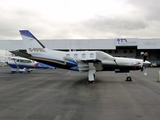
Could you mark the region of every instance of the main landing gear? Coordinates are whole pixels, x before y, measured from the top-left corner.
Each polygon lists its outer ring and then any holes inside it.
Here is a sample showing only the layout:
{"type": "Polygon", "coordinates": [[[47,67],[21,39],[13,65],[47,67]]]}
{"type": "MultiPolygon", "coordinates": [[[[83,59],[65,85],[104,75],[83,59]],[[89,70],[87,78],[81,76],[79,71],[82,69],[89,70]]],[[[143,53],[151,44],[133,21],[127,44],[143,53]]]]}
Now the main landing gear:
{"type": "Polygon", "coordinates": [[[94,83],[95,79],[95,75],[96,69],[93,63],[88,63],[89,68],[88,73],[88,83],[94,83]]]}
{"type": "Polygon", "coordinates": [[[132,78],[131,78],[129,73],[127,73],[126,81],[132,81],[132,78]]]}
{"type": "Polygon", "coordinates": [[[95,74],[96,70],[89,70],[88,73],[88,83],[94,83],[95,79],[95,74]]]}

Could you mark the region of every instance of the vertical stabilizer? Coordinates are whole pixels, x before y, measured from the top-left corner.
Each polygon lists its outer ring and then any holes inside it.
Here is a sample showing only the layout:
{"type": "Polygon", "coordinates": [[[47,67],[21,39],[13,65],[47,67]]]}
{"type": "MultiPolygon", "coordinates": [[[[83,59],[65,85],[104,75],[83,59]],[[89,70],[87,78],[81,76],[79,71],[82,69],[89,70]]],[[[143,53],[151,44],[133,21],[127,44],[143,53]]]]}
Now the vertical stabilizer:
{"type": "Polygon", "coordinates": [[[27,30],[20,30],[20,33],[23,40],[23,42],[26,48],[28,53],[33,52],[43,52],[45,48],[45,46],[31,33],[27,30]]]}

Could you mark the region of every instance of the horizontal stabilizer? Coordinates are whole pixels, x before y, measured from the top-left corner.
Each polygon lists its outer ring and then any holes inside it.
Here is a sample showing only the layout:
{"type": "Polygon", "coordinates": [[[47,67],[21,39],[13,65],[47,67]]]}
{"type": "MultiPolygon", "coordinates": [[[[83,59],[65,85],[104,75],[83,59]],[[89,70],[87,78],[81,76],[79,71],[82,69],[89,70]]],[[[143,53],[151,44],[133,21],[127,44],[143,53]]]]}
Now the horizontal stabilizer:
{"type": "Polygon", "coordinates": [[[13,50],[15,51],[8,51],[16,55],[17,56],[25,57],[26,58],[31,56],[31,55],[23,51],[17,50],[13,50]]]}

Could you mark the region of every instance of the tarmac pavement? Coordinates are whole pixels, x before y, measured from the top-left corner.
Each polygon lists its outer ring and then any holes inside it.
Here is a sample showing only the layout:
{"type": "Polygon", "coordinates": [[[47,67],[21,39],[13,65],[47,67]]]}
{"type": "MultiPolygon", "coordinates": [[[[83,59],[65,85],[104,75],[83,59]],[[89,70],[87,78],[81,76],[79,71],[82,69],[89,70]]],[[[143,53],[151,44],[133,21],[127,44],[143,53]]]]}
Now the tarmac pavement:
{"type": "Polygon", "coordinates": [[[34,71],[30,73],[18,73],[14,74],[10,73],[10,68],[7,66],[4,67],[0,67],[0,120],[160,120],[160,82],[157,82],[158,73],[160,68],[147,68],[148,74],[149,75],[145,76],[139,71],[135,71],[131,72],[132,82],[125,81],[127,75],[123,73],[123,74],[111,72],[96,72],[96,79],[95,83],[87,83],[87,73],[82,73],[71,71],[64,70],[60,69],[53,70],[45,69],[39,69],[34,71]]]}

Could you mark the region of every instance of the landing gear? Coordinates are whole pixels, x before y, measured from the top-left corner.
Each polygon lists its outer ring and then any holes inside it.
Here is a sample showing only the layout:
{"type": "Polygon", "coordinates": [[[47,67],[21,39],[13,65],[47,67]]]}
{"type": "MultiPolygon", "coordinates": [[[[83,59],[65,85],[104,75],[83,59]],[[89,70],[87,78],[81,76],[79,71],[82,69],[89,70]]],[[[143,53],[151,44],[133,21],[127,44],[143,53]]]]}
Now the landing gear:
{"type": "Polygon", "coordinates": [[[88,75],[88,83],[94,83],[95,79],[95,75],[96,69],[93,63],[88,63],[89,68],[88,75]]]}
{"type": "Polygon", "coordinates": [[[16,73],[17,71],[17,69],[12,68],[11,71],[11,73],[16,73]]]}
{"type": "Polygon", "coordinates": [[[95,74],[96,70],[89,70],[88,73],[88,83],[94,83],[95,78],[95,74]]]}
{"type": "Polygon", "coordinates": [[[132,81],[132,78],[131,78],[129,73],[127,73],[126,81],[132,81]]]}
{"type": "Polygon", "coordinates": [[[126,79],[126,81],[132,81],[132,79],[129,75],[126,79]]]}
{"type": "Polygon", "coordinates": [[[89,81],[88,79],[87,83],[94,83],[94,81],[89,81]]]}

